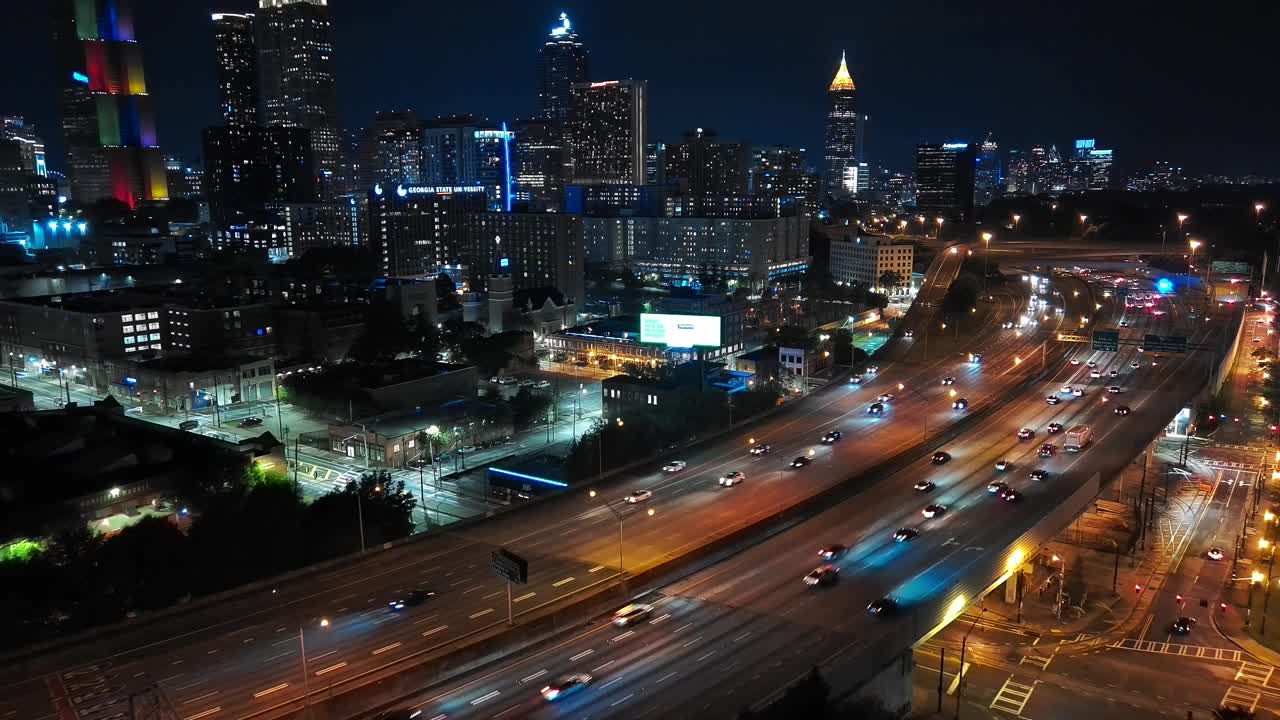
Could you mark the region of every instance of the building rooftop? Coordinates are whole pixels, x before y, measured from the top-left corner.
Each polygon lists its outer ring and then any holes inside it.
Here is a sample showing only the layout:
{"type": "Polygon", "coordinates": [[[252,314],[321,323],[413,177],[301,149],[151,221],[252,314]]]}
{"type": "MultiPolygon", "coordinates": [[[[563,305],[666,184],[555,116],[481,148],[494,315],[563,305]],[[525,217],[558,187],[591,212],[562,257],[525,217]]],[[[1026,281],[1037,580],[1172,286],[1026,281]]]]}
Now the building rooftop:
{"type": "Polygon", "coordinates": [[[263,361],[265,358],[246,355],[226,355],[216,356],[179,354],[160,357],[137,363],[139,367],[150,370],[173,372],[179,373],[184,372],[196,373],[214,370],[232,370],[240,365],[263,361]]]}

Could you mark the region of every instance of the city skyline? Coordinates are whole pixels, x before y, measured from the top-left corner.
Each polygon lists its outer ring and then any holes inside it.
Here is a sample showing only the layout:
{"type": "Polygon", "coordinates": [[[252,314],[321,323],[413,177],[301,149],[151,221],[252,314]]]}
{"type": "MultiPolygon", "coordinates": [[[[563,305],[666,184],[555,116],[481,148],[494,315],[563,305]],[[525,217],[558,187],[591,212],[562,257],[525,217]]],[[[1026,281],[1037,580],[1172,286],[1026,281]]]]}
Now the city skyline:
{"type": "MultiPolygon", "coordinates": [[[[651,138],[675,142],[690,126],[716,127],[723,138],[757,145],[786,144],[808,148],[813,167],[822,142],[825,89],[842,48],[848,47],[849,68],[859,87],[859,107],[876,117],[867,142],[867,160],[907,171],[916,142],[979,141],[990,131],[1004,149],[1056,143],[1063,152],[1075,137],[1100,137],[1117,149],[1117,171],[1123,175],[1157,160],[1170,160],[1195,172],[1272,173],[1280,166],[1280,145],[1265,108],[1275,100],[1259,92],[1261,69],[1245,61],[1265,22],[1234,29],[1232,43],[1215,39],[1213,17],[1204,19],[1194,55],[1160,40],[1175,22],[1122,9],[1079,32],[1045,30],[1028,38],[1011,31],[1017,26],[1051,28],[1055,20],[1044,11],[1012,8],[975,20],[946,8],[933,8],[927,22],[918,22],[920,7],[725,15],[713,5],[678,10],[658,4],[635,8],[575,4],[515,6],[495,17],[465,7],[422,8],[385,3],[385,12],[359,12],[340,1],[332,5],[339,115],[343,128],[368,126],[377,110],[414,109],[421,117],[468,112],[509,121],[537,113],[536,53],[562,10],[593,47],[593,78],[632,77],[649,81],[651,138]],[[690,49],[681,62],[646,46],[653,34],[634,32],[673,18],[661,31],[690,49]],[[865,27],[890,26],[911,20],[911,49],[865,27]],[[432,23],[453,28],[425,46],[411,37],[430,11],[432,23]],[[1214,113],[1165,112],[1164,98],[1176,98],[1189,107],[1215,107],[1214,113]],[[967,53],[974,36],[984,38],[988,53],[967,53]],[[778,52],[744,52],[763,43],[778,47],[778,52]],[[495,42],[479,50],[472,40],[483,35],[495,42]],[[782,49],[777,38],[803,38],[782,49]],[[487,75],[502,78],[501,86],[480,81],[487,75]],[[457,61],[457,72],[433,72],[457,61]],[[727,54],[710,52],[720,47],[744,49],[727,54]]],[[[199,155],[199,129],[218,122],[211,11],[251,11],[256,2],[194,3],[179,10],[142,0],[134,3],[138,36],[148,58],[181,57],[180,62],[149,61],[147,71],[163,151],[191,159],[199,155]]],[[[28,116],[48,136],[52,166],[62,168],[63,151],[52,90],[52,52],[44,32],[19,36],[17,53],[31,58],[29,72],[16,78],[15,97],[3,112],[28,116]]],[[[17,21],[41,28],[48,21],[38,7],[19,8],[17,21]]]]}

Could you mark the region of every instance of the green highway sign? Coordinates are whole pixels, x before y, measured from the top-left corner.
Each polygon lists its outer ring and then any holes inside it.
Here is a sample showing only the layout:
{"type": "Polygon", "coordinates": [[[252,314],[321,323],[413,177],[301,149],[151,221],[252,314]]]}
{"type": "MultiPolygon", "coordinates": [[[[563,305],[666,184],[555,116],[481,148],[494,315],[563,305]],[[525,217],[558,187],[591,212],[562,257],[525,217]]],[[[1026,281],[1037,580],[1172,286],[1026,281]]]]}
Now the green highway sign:
{"type": "Polygon", "coordinates": [[[1118,350],[1119,340],[1119,330],[1099,330],[1092,333],[1092,350],[1097,351],[1101,351],[1114,352],[1118,350]]]}
{"type": "Polygon", "coordinates": [[[1090,341],[1087,336],[1067,333],[1057,333],[1057,340],[1061,342],[1086,343],[1090,341]]]}
{"type": "Polygon", "coordinates": [[[1184,354],[1186,351],[1187,339],[1185,336],[1168,336],[1154,335],[1146,334],[1144,338],[1142,347],[1145,352],[1151,352],[1177,354],[1184,354]]]}

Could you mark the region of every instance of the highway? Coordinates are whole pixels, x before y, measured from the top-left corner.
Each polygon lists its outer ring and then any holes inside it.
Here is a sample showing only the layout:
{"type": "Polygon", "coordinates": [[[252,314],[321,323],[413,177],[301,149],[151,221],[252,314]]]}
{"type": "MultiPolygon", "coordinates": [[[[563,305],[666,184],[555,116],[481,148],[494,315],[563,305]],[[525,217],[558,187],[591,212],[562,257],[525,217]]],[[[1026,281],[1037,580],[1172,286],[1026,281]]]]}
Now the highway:
{"type": "MultiPolygon", "coordinates": [[[[766,697],[840,649],[868,642],[892,618],[876,619],[862,611],[871,601],[890,594],[908,608],[914,599],[936,595],[966,571],[968,558],[1009,543],[1097,471],[1105,476],[1130,460],[1138,445],[1125,435],[1126,426],[1160,427],[1176,412],[1175,387],[1205,371],[1197,356],[1168,360],[1155,367],[1131,345],[1115,353],[1093,353],[1078,345],[1079,367],[1063,362],[1054,377],[946,446],[953,459],[938,467],[925,458],[783,534],[642,599],[655,605],[651,619],[632,628],[613,628],[605,617],[553,646],[509,658],[499,669],[424,693],[413,705],[427,717],[728,717],[766,697]],[[1074,455],[1060,452],[1046,461],[1035,455],[1049,422],[1091,425],[1098,437],[1091,448],[1074,455]],[[842,581],[824,590],[804,586],[800,578],[817,564],[816,550],[833,542],[850,546],[840,563],[842,581]],[[589,689],[548,705],[537,690],[550,679],[581,671],[595,677],[589,689]],[[1019,503],[1005,503],[986,490],[988,482],[1003,478],[1025,495],[1019,503]],[[892,532],[907,525],[922,531],[915,541],[896,543],[892,532]],[[921,517],[920,508],[940,501],[949,511],[931,521],[921,517]],[[1059,393],[1064,383],[1088,388],[1084,398],[1070,398],[1059,393]],[[932,479],[938,487],[928,494],[912,489],[916,479],[932,479]],[[1051,476],[1042,483],[1027,478],[1031,468],[1046,468],[1051,476]],[[1035,440],[1019,441],[1015,435],[1022,426],[1037,430],[1035,440]],[[1091,380],[1086,361],[1095,359],[1104,378],[1091,380]],[[1005,474],[993,470],[997,459],[1011,460],[1014,468],[1005,474]],[[1126,418],[1112,413],[1119,402],[1133,408],[1126,418]],[[1065,400],[1057,406],[1047,405],[1043,397],[1056,393],[1065,400]],[[1124,390],[1109,398],[1104,388],[1114,383],[1124,390]],[[1140,358],[1143,366],[1135,370],[1128,364],[1140,358]],[[1114,380],[1105,376],[1112,368],[1120,373],[1114,380]]],[[[1132,318],[1125,337],[1171,330],[1183,324],[1176,311],[1163,316],[1132,318]]],[[[1215,323],[1195,329],[1199,339],[1216,332],[1215,323]]]]}
{"type": "MultiPolygon", "coordinates": [[[[186,716],[255,717],[289,705],[303,694],[297,650],[298,627],[305,628],[309,672],[327,682],[351,682],[368,672],[504,623],[505,589],[490,570],[488,554],[498,542],[531,558],[531,582],[512,605],[522,614],[616,577],[617,527],[612,511],[581,493],[569,493],[487,522],[380,553],[280,586],[154,622],[93,642],[93,657],[78,648],[8,663],[1,676],[0,713],[36,718],[51,716],[46,678],[93,665],[112,675],[115,698],[140,684],[157,682],[186,716]],[[386,602],[418,586],[439,593],[429,604],[400,615],[386,612],[386,602]]],[[[688,469],[671,477],[648,471],[600,484],[600,491],[616,502],[631,487],[654,488],[653,514],[627,515],[625,568],[632,572],[752,522],[828,486],[918,440],[926,422],[936,431],[955,417],[939,378],[952,374],[975,408],[1018,380],[1008,359],[1015,353],[1029,354],[1040,341],[997,329],[996,317],[1011,317],[1021,300],[999,293],[985,324],[961,340],[981,343],[988,355],[984,365],[965,362],[956,343],[933,339],[928,361],[889,365],[862,387],[832,386],[744,431],[775,445],[775,453],[762,459],[748,459],[745,436],[737,433],[684,454],[688,469]],[[884,419],[866,416],[868,399],[886,390],[898,395],[884,419]],[[815,449],[815,464],[798,474],[777,470],[785,459],[815,449]],[[747,482],[722,493],[713,479],[728,469],[745,469],[747,482]],[[818,434],[839,425],[847,437],[834,448],[813,448],[818,434]]],[[[307,688],[314,694],[323,693],[318,680],[307,688]]]]}

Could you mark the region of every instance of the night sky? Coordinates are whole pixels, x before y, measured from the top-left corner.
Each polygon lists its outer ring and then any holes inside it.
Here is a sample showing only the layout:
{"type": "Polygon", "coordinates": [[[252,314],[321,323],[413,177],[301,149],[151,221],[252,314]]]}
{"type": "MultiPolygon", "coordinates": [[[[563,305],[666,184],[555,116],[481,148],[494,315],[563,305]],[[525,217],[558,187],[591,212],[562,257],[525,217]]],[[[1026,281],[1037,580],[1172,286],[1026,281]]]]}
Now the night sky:
{"type": "MultiPolygon", "coordinates": [[[[1280,13],[1275,3],[1211,3],[991,1],[785,2],[666,0],[451,2],[447,0],[332,0],[341,120],[347,128],[366,125],[375,110],[411,108],[424,117],[468,112],[500,120],[530,115],[535,105],[535,53],[560,10],[566,10],[591,53],[592,79],[631,77],[649,80],[651,137],[669,142],[691,127],[715,128],[724,138],[759,144],[790,144],[809,148],[811,165],[819,165],[826,89],[844,48],[858,89],[860,110],[873,116],[866,151],[871,161],[909,171],[914,142],[983,138],[990,130],[1003,148],[1055,143],[1064,152],[1075,137],[1097,137],[1098,146],[1116,149],[1118,170],[1127,172],[1161,158],[1182,164],[1191,172],[1280,174],[1280,100],[1275,77],[1280,13]]],[[[252,0],[133,0],[163,150],[191,159],[199,155],[199,129],[216,122],[209,13],[213,10],[243,11],[254,7],[252,0]]],[[[50,147],[50,166],[62,167],[44,2],[9,3],[0,114],[23,114],[39,123],[50,147]]]]}

